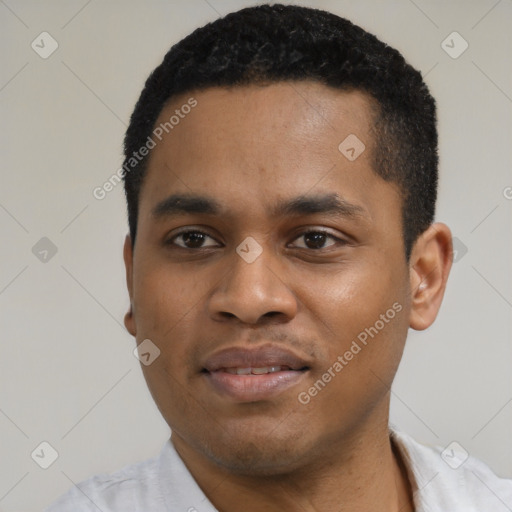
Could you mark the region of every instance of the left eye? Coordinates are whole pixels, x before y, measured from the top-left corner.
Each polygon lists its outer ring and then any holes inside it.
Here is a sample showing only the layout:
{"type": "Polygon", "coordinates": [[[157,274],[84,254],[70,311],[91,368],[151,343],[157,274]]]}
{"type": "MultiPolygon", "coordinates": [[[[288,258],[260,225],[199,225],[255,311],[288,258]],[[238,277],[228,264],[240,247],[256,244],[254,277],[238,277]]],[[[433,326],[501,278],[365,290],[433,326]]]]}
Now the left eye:
{"type": "Polygon", "coordinates": [[[340,242],[342,241],[327,232],[321,231],[309,231],[302,234],[294,240],[299,240],[303,239],[303,244],[296,244],[295,247],[310,249],[322,249],[336,244],[336,242],[340,242]],[[326,244],[330,240],[331,242],[326,245],[326,244]]]}

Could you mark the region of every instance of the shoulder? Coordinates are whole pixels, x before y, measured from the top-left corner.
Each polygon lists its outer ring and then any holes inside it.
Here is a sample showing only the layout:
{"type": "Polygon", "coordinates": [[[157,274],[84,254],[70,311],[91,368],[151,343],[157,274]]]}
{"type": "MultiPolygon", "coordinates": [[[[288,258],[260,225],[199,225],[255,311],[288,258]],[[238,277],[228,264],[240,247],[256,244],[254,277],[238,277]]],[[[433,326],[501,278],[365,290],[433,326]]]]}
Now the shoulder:
{"type": "Polygon", "coordinates": [[[158,466],[159,456],[128,466],[112,473],[102,473],[73,485],[65,494],[43,511],[46,512],[96,512],[100,511],[105,512],[122,510],[127,512],[133,510],[160,510],[157,505],[159,501],[163,501],[159,494],[158,475],[158,466]]]}
{"type": "Polygon", "coordinates": [[[393,430],[391,436],[401,455],[407,468],[415,496],[415,504],[419,510],[438,511],[450,510],[454,512],[460,511],[468,512],[472,511],[491,510],[495,512],[506,512],[512,510],[512,480],[499,477],[483,462],[472,456],[459,444],[454,442],[445,447],[422,445],[404,433],[393,430]]]}

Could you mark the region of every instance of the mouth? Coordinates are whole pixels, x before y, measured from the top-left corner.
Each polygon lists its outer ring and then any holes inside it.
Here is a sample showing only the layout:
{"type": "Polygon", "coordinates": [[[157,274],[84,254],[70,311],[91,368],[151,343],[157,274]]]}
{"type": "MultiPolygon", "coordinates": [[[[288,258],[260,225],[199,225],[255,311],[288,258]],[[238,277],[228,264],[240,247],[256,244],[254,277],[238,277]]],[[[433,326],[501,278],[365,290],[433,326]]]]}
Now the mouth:
{"type": "Polygon", "coordinates": [[[206,361],[202,374],[215,393],[237,402],[255,402],[269,400],[295,386],[304,379],[310,367],[306,360],[283,348],[268,346],[250,350],[243,348],[236,348],[226,349],[214,355],[206,361]]]}
{"type": "Polygon", "coordinates": [[[280,366],[269,366],[257,368],[248,367],[246,368],[223,368],[219,370],[230,374],[237,375],[262,375],[270,373],[275,373],[285,371],[294,371],[287,366],[280,366]]]}

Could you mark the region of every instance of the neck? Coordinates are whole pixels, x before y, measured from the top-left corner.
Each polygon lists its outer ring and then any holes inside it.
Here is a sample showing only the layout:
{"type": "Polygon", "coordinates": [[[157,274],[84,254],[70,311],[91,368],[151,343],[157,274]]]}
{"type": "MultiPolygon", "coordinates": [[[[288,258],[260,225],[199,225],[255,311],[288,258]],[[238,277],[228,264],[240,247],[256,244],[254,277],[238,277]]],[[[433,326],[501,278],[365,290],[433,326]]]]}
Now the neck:
{"type": "Polygon", "coordinates": [[[172,440],[178,452],[204,493],[220,512],[234,512],[240,509],[241,502],[245,512],[258,512],[262,510],[273,512],[285,510],[290,512],[328,510],[343,510],[347,512],[361,512],[371,510],[379,510],[385,512],[413,512],[411,492],[405,469],[398,453],[394,453],[386,423],[383,428],[358,433],[329,446],[324,452],[318,451],[313,460],[303,466],[288,473],[275,475],[244,475],[232,472],[218,465],[193,449],[179,436],[173,433],[172,440]]]}

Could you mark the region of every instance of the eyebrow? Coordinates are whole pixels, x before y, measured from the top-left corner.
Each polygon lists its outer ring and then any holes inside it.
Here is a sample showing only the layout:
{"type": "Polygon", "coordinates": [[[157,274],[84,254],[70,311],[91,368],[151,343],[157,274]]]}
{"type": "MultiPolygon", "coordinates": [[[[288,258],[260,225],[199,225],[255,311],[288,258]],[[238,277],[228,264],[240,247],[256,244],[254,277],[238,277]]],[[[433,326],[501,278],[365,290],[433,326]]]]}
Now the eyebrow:
{"type": "MultiPolygon", "coordinates": [[[[278,202],[272,207],[270,212],[272,216],[294,216],[320,214],[352,218],[357,217],[368,217],[366,209],[350,202],[335,193],[316,195],[303,195],[283,201],[278,202]]],[[[177,215],[192,214],[220,215],[226,211],[217,201],[208,196],[188,194],[174,194],[159,202],[152,210],[152,216],[156,218],[172,217],[177,215]]]]}
{"type": "Polygon", "coordinates": [[[278,216],[306,215],[310,215],[319,213],[331,216],[351,217],[365,217],[366,210],[361,206],[349,202],[334,192],[329,194],[315,195],[302,195],[287,201],[276,204],[273,213],[278,216]]]}
{"type": "Polygon", "coordinates": [[[152,209],[152,216],[156,218],[167,217],[182,214],[204,214],[217,215],[221,212],[221,208],[218,202],[209,197],[196,195],[184,194],[173,194],[160,202],[152,209]]]}

